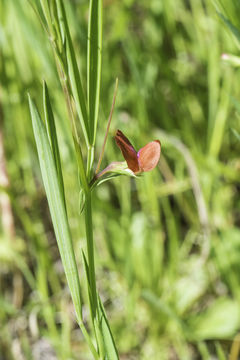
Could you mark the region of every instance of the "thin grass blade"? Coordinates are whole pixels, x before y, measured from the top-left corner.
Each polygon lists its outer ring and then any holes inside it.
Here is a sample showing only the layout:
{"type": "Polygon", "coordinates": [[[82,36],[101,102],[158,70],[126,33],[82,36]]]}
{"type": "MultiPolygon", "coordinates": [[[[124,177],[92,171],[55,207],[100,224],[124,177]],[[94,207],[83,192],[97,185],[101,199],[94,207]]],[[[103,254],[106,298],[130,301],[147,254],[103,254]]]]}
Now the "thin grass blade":
{"type": "Polygon", "coordinates": [[[27,0],[30,5],[35,13],[39,19],[40,22],[47,33],[49,34],[48,31],[46,19],[46,15],[44,13],[42,5],[40,7],[40,4],[41,3],[30,0],[27,0]]]}
{"type": "Polygon", "coordinates": [[[63,38],[66,39],[67,62],[68,68],[68,73],[70,80],[73,97],[75,101],[77,111],[80,121],[86,143],[88,145],[90,140],[89,131],[87,110],[85,98],[83,90],[81,78],[77,63],[76,57],[72,41],[68,24],[65,10],[64,5],[62,0],[57,0],[57,6],[59,21],[63,35],[63,38]]]}
{"type": "Polygon", "coordinates": [[[95,143],[97,124],[99,105],[100,90],[101,70],[101,63],[102,41],[102,0],[90,0],[89,22],[88,31],[88,110],[89,114],[90,136],[91,145],[94,145],[95,143]]]}
{"type": "Polygon", "coordinates": [[[60,189],[64,200],[64,205],[65,203],[65,198],[64,187],[62,171],[60,156],[58,143],[56,130],[54,117],[53,113],[49,96],[49,94],[46,82],[44,80],[43,87],[43,97],[44,111],[47,133],[53,156],[57,173],[59,184],[60,189]]]}
{"type": "Polygon", "coordinates": [[[86,257],[83,250],[82,251],[82,256],[85,273],[85,277],[86,277],[88,292],[89,296],[89,301],[91,305],[92,303],[92,294],[90,285],[89,270],[89,269],[86,257]]]}
{"type": "Polygon", "coordinates": [[[42,9],[43,12],[49,28],[51,31],[52,34],[53,32],[52,21],[51,16],[49,4],[48,0],[40,0],[41,5],[42,9]]]}
{"type": "Polygon", "coordinates": [[[240,30],[234,25],[233,24],[231,21],[222,14],[220,13],[218,13],[219,17],[222,19],[225,24],[240,43],[240,30]]]}
{"type": "Polygon", "coordinates": [[[102,302],[99,296],[98,297],[98,310],[99,316],[100,318],[98,323],[101,334],[103,340],[105,351],[105,355],[107,360],[117,360],[119,359],[116,347],[110,327],[105,312],[102,302]]]}
{"type": "Polygon", "coordinates": [[[103,305],[101,301],[100,297],[98,297],[98,308],[100,316],[100,320],[99,323],[101,334],[103,338],[104,346],[105,347],[106,359],[111,360],[117,360],[119,359],[117,351],[112,334],[110,328],[104,309],[103,305]]]}
{"type": "Polygon", "coordinates": [[[59,184],[58,177],[51,148],[45,127],[41,119],[37,109],[33,101],[29,98],[29,104],[31,115],[33,128],[37,149],[43,181],[47,197],[55,233],[62,261],[67,280],[75,308],[78,322],[82,324],[82,308],[80,294],[80,285],[79,278],[75,256],[74,254],[72,241],[66,211],[62,194],[59,184]]]}

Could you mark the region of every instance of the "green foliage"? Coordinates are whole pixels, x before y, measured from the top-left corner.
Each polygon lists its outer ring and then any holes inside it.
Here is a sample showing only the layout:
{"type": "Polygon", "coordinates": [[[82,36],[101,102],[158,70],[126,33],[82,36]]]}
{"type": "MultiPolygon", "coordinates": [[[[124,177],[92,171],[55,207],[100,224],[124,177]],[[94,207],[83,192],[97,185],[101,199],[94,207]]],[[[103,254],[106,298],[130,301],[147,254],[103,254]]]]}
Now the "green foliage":
{"type": "MultiPolygon", "coordinates": [[[[52,153],[46,130],[43,124],[35,105],[29,96],[29,103],[34,133],[36,141],[38,154],[41,170],[44,185],[47,197],[51,215],[61,257],[74,303],[78,321],[81,322],[82,316],[82,308],[80,294],[80,286],[78,272],[75,259],[71,237],[62,190],[60,184],[53,153],[52,153]]],[[[57,139],[52,138],[52,143],[56,143],[57,139]]],[[[50,135],[54,136],[54,132],[50,135]]]]}
{"type": "Polygon", "coordinates": [[[0,308],[0,356],[7,360],[32,357],[42,340],[46,342],[57,359],[117,359],[116,348],[123,359],[228,359],[230,352],[238,359],[237,338],[240,326],[239,309],[240,292],[239,169],[240,132],[239,111],[240,88],[239,83],[239,1],[175,0],[142,2],[127,0],[120,2],[44,0],[34,1],[19,0],[13,1],[0,0],[0,45],[1,51],[0,74],[0,131],[3,135],[9,185],[0,184],[0,207],[5,196],[9,199],[14,217],[16,235],[12,238],[7,237],[2,220],[0,228],[0,308]],[[158,168],[137,178],[129,172],[112,137],[118,127],[130,138],[137,149],[153,139],[160,139],[163,153],[158,168]],[[94,175],[111,107],[116,76],[120,79],[113,119],[99,176],[94,175]],[[27,92],[36,101],[36,105],[31,101],[31,118],[27,101],[27,92]],[[81,328],[74,321],[71,295],[81,328]],[[43,79],[45,79],[43,102],[41,96],[43,79]],[[60,255],[67,277],[67,282],[60,261],[60,255]]]}
{"type": "Polygon", "coordinates": [[[101,72],[102,40],[102,0],[91,0],[89,6],[89,21],[88,44],[88,107],[89,119],[90,133],[92,138],[91,141],[91,146],[95,144],[97,125],[99,105],[100,87],[101,72]]]}

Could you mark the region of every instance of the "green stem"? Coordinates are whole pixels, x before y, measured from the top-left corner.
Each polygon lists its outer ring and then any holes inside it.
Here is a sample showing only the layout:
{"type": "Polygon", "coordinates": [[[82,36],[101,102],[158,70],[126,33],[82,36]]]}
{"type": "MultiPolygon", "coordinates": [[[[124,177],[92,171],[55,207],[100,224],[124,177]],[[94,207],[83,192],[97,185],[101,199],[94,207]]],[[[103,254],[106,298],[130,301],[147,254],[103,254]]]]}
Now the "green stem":
{"type": "Polygon", "coordinates": [[[91,309],[92,319],[96,319],[97,303],[97,297],[96,282],[95,273],[94,252],[93,236],[92,215],[92,206],[91,191],[86,192],[85,209],[85,226],[86,230],[87,246],[88,268],[89,266],[89,283],[91,294],[90,298],[91,300],[91,309]]]}
{"type": "Polygon", "coordinates": [[[89,145],[88,148],[87,166],[87,178],[89,182],[91,179],[91,174],[94,158],[94,147],[93,145],[89,145]]]}
{"type": "Polygon", "coordinates": [[[99,358],[98,354],[87,331],[83,322],[81,321],[83,320],[78,320],[78,323],[81,330],[90,349],[95,360],[98,360],[99,358]]]}

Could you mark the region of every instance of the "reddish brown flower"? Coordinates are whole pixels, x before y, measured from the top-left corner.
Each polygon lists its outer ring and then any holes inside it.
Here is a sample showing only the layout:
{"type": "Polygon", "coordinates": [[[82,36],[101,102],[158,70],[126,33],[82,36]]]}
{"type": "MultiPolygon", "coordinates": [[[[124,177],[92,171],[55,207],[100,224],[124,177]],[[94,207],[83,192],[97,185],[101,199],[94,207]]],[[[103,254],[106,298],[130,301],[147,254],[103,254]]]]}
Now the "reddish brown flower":
{"type": "Polygon", "coordinates": [[[159,160],[161,151],[161,145],[159,140],[157,140],[150,142],[142,148],[137,152],[132,145],[125,135],[118,129],[115,136],[115,140],[123,155],[127,163],[129,169],[133,171],[136,174],[144,172],[150,171],[155,168],[159,160]]]}

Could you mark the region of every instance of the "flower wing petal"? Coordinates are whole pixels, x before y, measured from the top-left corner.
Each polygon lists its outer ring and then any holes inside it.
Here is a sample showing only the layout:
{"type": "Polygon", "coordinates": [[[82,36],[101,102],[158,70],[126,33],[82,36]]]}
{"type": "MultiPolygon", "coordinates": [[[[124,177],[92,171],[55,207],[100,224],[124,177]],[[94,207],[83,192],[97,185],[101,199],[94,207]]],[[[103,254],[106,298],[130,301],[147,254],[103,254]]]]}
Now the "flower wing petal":
{"type": "Polygon", "coordinates": [[[155,168],[159,160],[161,151],[161,144],[159,140],[156,140],[149,143],[139,150],[137,154],[138,158],[138,161],[141,171],[145,172],[150,171],[155,168]]]}

